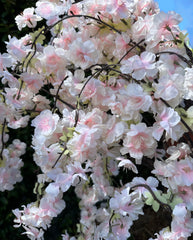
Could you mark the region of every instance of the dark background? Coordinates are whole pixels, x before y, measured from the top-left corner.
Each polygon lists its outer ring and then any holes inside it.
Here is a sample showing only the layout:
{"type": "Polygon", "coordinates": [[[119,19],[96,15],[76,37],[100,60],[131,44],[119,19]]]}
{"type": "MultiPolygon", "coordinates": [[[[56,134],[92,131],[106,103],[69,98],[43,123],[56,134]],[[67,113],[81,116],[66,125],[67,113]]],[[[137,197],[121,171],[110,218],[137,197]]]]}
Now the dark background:
{"type": "MultiPolygon", "coordinates": [[[[21,233],[22,232],[20,228],[16,229],[13,226],[13,222],[14,216],[11,209],[20,208],[22,204],[26,204],[29,203],[35,199],[32,193],[34,184],[36,180],[35,174],[34,173],[35,169],[35,165],[32,160],[32,150],[28,147],[28,154],[22,157],[24,162],[24,166],[22,169],[22,173],[24,180],[20,183],[16,183],[14,190],[10,191],[0,192],[0,240],[17,240],[29,239],[25,236],[22,236],[21,233]]],[[[19,37],[24,35],[18,31],[14,18],[20,13],[27,7],[32,6],[34,2],[26,0],[0,0],[0,53],[4,53],[6,50],[6,46],[4,42],[8,40],[8,35],[19,37]]],[[[31,140],[29,134],[30,129],[25,128],[19,131],[11,131],[9,135],[10,135],[10,141],[15,138],[19,138],[21,141],[28,142],[28,145],[31,140]]]]}
{"type": "Polygon", "coordinates": [[[25,0],[0,0],[0,45],[0,51],[2,54],[6,50],[4,42],[8,40],[8,35],[14,36],[18,37],[23,35],[23,33],[20,33],[17,28],[14,18],[19,14],[26,8],[35,6],[35,1],[25,0]]]}

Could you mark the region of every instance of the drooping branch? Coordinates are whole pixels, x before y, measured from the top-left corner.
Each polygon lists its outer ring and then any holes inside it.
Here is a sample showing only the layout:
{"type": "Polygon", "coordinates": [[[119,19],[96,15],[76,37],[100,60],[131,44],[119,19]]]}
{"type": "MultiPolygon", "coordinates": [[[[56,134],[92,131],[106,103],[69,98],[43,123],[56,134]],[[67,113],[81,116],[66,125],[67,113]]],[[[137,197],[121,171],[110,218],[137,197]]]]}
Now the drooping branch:
{"type": "Polygon", "coordinates": [[[53,169],[55,167],[58,162],[61,158],[64,153],[67,149],[66,146],[62,151],[58,157],[56,161],[52,167],[53,169]]]}
{"type": "Polygon", "coordinates": [[[97,71],[90,76],[84,84],[78,96],[76,107],[75,120],[74,126],[75,128],[78,122],[79,114],[79,103],[81,95],[89,81],[94,77],[101,73],[103,70],[104,69],[98,69],[97,71]]]}
{"type": "Polygon", "coordinates": [[[3,151],[5,146],[4,135],[6,123],[6,119],[5,118],[2,126],[2,131],[1,135],[2,133],[1,137],[1,141],[2,145],[0,155],[0,160],[3,160],[3,151]]]}
{"type": "MultiPolygon", "coordinates": [[[[63,100],[58,96],[57,96],[57,100],[58,100],[66,105],[73,110],[77,109],[74,107],[76,106],[74,106],[67,102],[63,100]]],[[[57,95],[52,94],[48,91],[42,88],[41,90],[53,97],[54,97],[57,95]]]]}
{"type": "Polygon", "coordinates": [[[158,56],[162,54],[166,54],[175,55],[177,56],[183,61],[190,67],[192,67],[192,65],[191,61],[190,61],[181,55],[175,52],[169,51],[162,51],[164,52],[160,52],[156,53],[156,56],[158,56]]]}
{"type": "Polygon", "coordinates": [[[62,21],[72,18],[78,18],[91,19],[99,23],[100,24],[104,25],[108,27],[112,30],[120,34],[121,34],[121,31],[119,30],[107,23],[102,20],[101,19],[98,14],[98,18],[92,16],[81,14],[76,14],[78,15],[73,14],[73,12],[70,13],[73,15],[66,15],[58,21],[49,27],[47,28],[49,29],[45,30],[45,32],[50,30],[54,27],[59,23],[62,21]]]}
{"type": "Polygon", "coordinates": [[[137,47],[139,47],[140,44],[146,40],[144,39],[143,39],[139,42],[134,44],[134,46],[129,49],[121,58],[117,63],[118,64],[120,64],[123,59],[134,49],[137,47]]]}
{"type": "Polygon", "coordinates": [[[139,187],[143,187],[147,189],[151,194],[154,200],[156,201],[161,205],[170,211],[171,214],[172,212],[172,210],[170,205],[166,203],[164,203],[157,198],[157,197],[151,188],[151,187],[145,184],[137,184],[131,187],[131,191],[132,190],[135,188],[139,187]]]}
{"type": "Polygon", "coordinates": [[[59,92],[63,83],[68,77],[67,75],[61,82],[58,88],[56,93],[55,98],[54,104],[52,112],[54,112],[56,108],[56,104],[59,97],[59,92]]]}

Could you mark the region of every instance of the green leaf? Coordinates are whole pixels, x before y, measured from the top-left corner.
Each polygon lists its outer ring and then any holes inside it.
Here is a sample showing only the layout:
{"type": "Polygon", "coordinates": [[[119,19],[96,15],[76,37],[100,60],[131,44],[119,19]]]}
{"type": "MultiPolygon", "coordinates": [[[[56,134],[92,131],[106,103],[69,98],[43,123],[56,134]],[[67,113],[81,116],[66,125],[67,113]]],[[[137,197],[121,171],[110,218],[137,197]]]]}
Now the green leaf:
{"type": "Polygon", "coordinates": [[[117,219],[120,219],[120,214],[116,213],[114,213],[111,219],[111,223],[112,222],[117,219]]]}
{"type": "Polygon", "coordinates": [[[156,212],[159,210],[160,206],[160,204],[155,200],[154,199],[152,206],[153,210],[156,212]]]}
{"type": "Polygon", "coordinates": [[[43,193],[44,183],[40,183],[36,182],[35,185],[34,190],[33,188],[33,193],[36,194],[42,195],[43,193]]]}
{"type": "Polygon", "coordinates": [[[78,240],[84,240],[86,239],[82,236],[80,236],[79,235],[78,240]]]}
{"type": "Polygon", "coordinates": [[[162,194],[158,191],[156,192],[154,192],[154,193],[159,200],[163,203],[167,203],[167,201],[163,194],[161,195],[162,194]]]}
{"type": "Polygon", "coordinates": [[[185,35],[181,32],[180,31],[179,38],[180,40],[177,41],[177,45],[179,48],[183,48],[184,46],[184,42],[186,38],[188,35],[188,33],[185,34],[185,35]]]}
{"type": "Polygon", "coordinates": [[[64,142],[67,142],[67,137],[68,136],[64,135],[59,138],[59,139],[64,142]]]}
{"type": "Polygon", "coordinates": [[[150,205],[151,206],[154,200],[151,193],[150,192],[146,192],[145,195],[146,199],[147,198],[145,202],[145,204],[150,205]]]}
{"type": "Polygon", "coordinates": [[[38,30],[33,33],[30,33],[30,35],[32,38],[33,43],[35,40],[35,43],[38,43],[43,44],[43,42],[45,39],[46,38],[44,34],[43,35],[44,32],[43,31],[45,27],[43,25],[43,27],[38,29],[38,30]]]}
{"type": "Polygon", "coordinates": [[[64,155],[67,155],[70,151],[67,149],[64,151],[64,155]]]}
{"type": "Polygon", "coordinates": [[[172,201],[169,205],[170,205],[173,210],[174,208],[177,204],[178,204],[183,202],[182,198],[178,197],[179,196],[174,196],[173,200],[172,201]]]}
{"type": "Polygon", "coordinates": [[[163,197],[168,200],[170,199],[172,194],[171,195],[171,191],[169,191],[165,194],[162,194],[163,197]]]}

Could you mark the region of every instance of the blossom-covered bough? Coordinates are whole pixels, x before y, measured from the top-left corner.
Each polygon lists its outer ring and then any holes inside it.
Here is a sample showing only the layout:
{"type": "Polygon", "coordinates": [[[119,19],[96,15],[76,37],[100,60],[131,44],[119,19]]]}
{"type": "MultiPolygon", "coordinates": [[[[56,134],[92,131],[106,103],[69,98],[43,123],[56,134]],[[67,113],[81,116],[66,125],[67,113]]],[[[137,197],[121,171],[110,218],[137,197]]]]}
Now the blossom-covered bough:
{"type": "Polygon", "coordinates": [[[0,72],[2,88],[1,92],[0,111],[1,134],[0,139],[0,191],[12,190],[15,183],[22,180],[20,170],[23,165],[21,155],[25,153],[26,144],[17,139],[9,143],[9,129],[22,129],[30,123],[34,130],[31,146],[34,150],[33,159],[42,172],[37,175],[37,182],[34,191],[38,200],[13,211],[15,218],[15,227],[22,226],[29,240],[44,239],[44,233],[51,225],[51,221],[65,209],[66,204],[62,197],[72,186],[79,200],[80,216],[77,232],[72,237],[67,233],[62,235],[63,240],[87,239],[91,240],[108,239],[126,240],[132,235],[131,229],[139,217],[144,214],[144,206],[151,206],[156,213],[160,208],[171,216],[171,224],[149,239],[170,239],[177,240],[188,239],[193,232],[193,157],[192,153],[193,143],[193,110],[191,105],[193,98],[193,60],[192,51],[188,44],[187,35],[177,27],[182,18],[174,12],[160,12],[158,4],[151,0],[84,0],[80,1],[38,0],[35,8],[27,8],[15,19],[19,30],[27,26],[30,33],[19,39],[10,36],[7,44],[7,53],[0,54],[0,72]],[[144,178],[143,172],[138,170],[148,164],[152,174],[144,178]],[[127,176],[121,181],[122,171],[126,171],[127,176]]]}

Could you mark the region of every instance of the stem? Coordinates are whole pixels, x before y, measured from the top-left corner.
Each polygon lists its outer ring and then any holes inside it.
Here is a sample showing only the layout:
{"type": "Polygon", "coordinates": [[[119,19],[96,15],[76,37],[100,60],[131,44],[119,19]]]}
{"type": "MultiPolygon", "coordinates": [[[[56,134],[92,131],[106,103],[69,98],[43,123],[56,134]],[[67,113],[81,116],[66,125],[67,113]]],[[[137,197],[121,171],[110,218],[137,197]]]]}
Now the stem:
{"type": "Polygon", "coordinates": [[[2,156],[5,145],[4,138],[4,134],[6,122],[6,119],[4,119],[2,130],[1,140],[2,144],[1,152],[0,153],[0,159],[3,160],[3,156],[2,156]]]}
{"type": "Polygon", "coordinates": [[[56,161],[52,167],[53,168],[54,168],[62,156],[65,151],[66,151],[66,146],[60,154],[56,161]]]}
{"type": "Polygon", "coordinates": [[[57,22],[55,23],[46,30],[48,31],[62,21],[67,19],[74,18],[80,18],[82,17],[86,19],[91,19],[96,21],[100,24],[102,24],[108,27],[118,33],[121,34],[121,31],[115,28],[109,24],[101,20],[99,16],[98,17],[98,18],[87,15],[74,15],[71,11],[72,15],[67,15],[61,19],[57,22]]]}
{"type": "Polygon", "coordinates": [[[136,184],[138,185],[134,185],[134,186],[130,188],[132,189],[138,187],[143,187],[147,189],[151,194],[154,200],[155,200],[161,205],[165,207],[172,213],[172,210],[169,204],[164,203],[157,198],[155,194],[149,186],[145,184],[136,184]]]}
{"type": "Polygon", "coordinates": [[[75,120],[74,127],[76,127],[78,122],[79,114],[78,107],[79,109],[79,103],[80,97],[83,91],[87,84],[95,75],[99,74],[104,70],[102,69],[98,69],[95,73],[90,76],[84,84],[78,96],[78,99],[76,105],[76,109],[75,120]]]}
{"type": "Polygon", "coordinates": [[[120,64],[123,59],[135,48],[141,44],[141,43],[145,41],[145,39],[142,39],[140,42],[136,43],[135,44],[135,45],[128,50],[121,58],[117,63],[118,64],[120,64]]]}
{"type": "Polygon", "coordinates": [[[23,85],[23,84],[24,83],[22,79],[21,82],[18,94],[16,99],[19,100],[20,99],[20,95],[23,85]]]}
{"type": "Polygon", "coordinates": [[[161,54],[169,54],[178,56],[181,60],[188,64],[189,67],[192,67],[192,65],[190,61],[181,55],[175,52],[167,51],[162,51],[164,52],[160,52],[156,53],[156,56],[159,56],[161,54]]]}
{"type": "MultiPolygon", "coordinates": [[[[58,98],[57,99],[66,105],[73,110],[74,110],[77,108],[63,100],[58,96],[58,98]]],[[[44,89],[41,89],[41,90],[54,97],[57,96],[50,93],[50,92],[44,89]]]]}
{"type": "Polygon", "coordinates": [[[90,76],[84,84],[78,96],[79,99],[81,95],[88,82],[96,75],[101,73],[103,71],[102,67],[101,69],[98,69],[95,73],[90,76]]]}
{"type": "Polygon", "coordinates": [[[53,113],[56,108],[56,104],[59,96],[58,95],[60,90],[63,83],[68,77],[67,75],[61,82],[57,90],[55,97],[54,106],[52,112],[53,113]]]}

